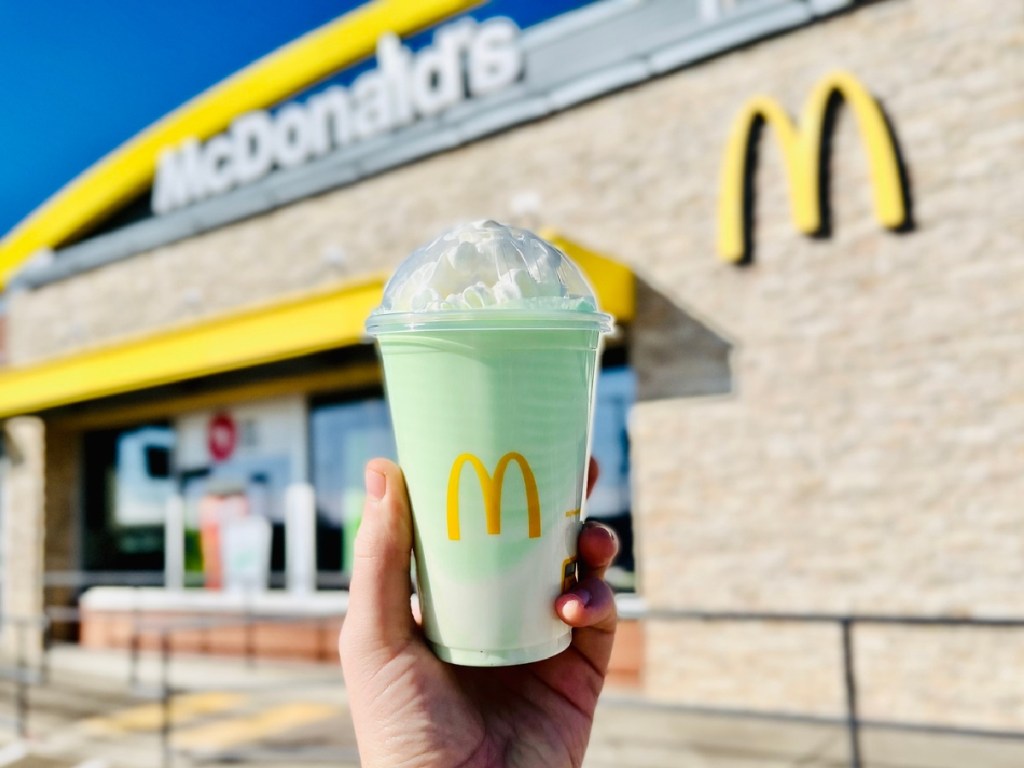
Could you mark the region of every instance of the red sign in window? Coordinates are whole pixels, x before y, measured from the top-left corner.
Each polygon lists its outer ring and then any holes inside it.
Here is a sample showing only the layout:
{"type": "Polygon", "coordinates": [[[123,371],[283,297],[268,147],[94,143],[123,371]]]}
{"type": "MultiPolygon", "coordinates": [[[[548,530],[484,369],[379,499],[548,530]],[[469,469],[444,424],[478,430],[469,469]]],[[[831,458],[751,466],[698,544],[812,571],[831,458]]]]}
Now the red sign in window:
{"type": "Polygon", "coordinates": [[[225,413],[219,413],[211,418],[208,428],[208,447],[211,457],[217,461],[223,461],[228,459],[236,449],[238,440],[238,431],[236,423],[232,417],[225,413]]]}

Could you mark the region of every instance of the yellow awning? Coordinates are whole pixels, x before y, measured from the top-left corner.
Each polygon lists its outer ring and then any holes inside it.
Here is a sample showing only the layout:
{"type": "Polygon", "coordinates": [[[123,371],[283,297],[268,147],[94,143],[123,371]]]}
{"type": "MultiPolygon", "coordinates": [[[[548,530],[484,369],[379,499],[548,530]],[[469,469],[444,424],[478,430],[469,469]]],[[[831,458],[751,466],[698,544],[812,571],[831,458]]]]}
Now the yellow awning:
{"type": "Polygon", "coordinates": [[[377,278],[345,285],[154,334],[21,368],[12,368],[0,373],[0,418],[35,411],[287,359],[358,343],[363,335],[363,322],[382,297],[383,279],[377,278]]]}
{"type": "MultiPolygon", "coordinates": [[[[361,342],[365,319],[381,300],[384,280],[379,276],[256,307],[31,365],[0,370],[0,419],[205,376],[290,359],[361,342]]],[[[552,231],[545,234],[577,262],[596,291],[601,308],[621,322],[631,320],[634,312],[634,280],[631,270],[552,231]]]]}
{"type": "Polygon", "coordinates": [[[539,234],[564,252],[579,266],[594,290],[601,310],[612,315],[617,322],[628,322],[633,320],[635,312],[635,279],[633,273],[629,267],[586,247],[551,228],[544,228],[539,234]]]}

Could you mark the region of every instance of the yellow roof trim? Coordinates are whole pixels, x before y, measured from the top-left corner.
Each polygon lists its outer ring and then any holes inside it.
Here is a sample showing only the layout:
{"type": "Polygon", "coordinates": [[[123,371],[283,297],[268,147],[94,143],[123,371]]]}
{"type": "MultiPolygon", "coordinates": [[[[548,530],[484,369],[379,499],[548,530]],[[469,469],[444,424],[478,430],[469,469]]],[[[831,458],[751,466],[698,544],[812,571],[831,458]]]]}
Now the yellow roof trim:
{"type": "Polygon", "coordinates": [[[363,338],[364,319],[381,301],[384,280],[377,277],[243,311],[110,346],[97,348],[22,368],[12,368],[0,373],[0,417],[7,417],[199,377],[297,357],[324,350],[356,344],[363,338]]]}
{"type": "MultiPolygon", "coordinates": [[[[0,419],[209,375],[256,366],[359,343],[364,337],[364,321],[382,299],[384,277],[377,276],[217,317],[28,366],[0,370],[0,419]]],[[[630,269],[549,229],[543,236],[567,253],[581,268],[597,294],[600,307],[621,322],[633,320],[635,305],[634,277],[630,269]]]]}
{"type": "Polygon", "coordinates": [[[0,241],[0,289],[37,250],[55,248],[75,236],[96,219],[116,209],[151,184],[160,152],[190,138],[205,139],[222,131],[240,114],[272,105],[334,73],[373,54],[378,38],[387,31],[406,36],[480,4],[481,0],[374,0],[307,34],[249,65],[175,110],[103,158],[46,201],[0,241]]]}
{"type": "Polygon", "coordinates": [[[554,228],[544,228],[539,234],[569,256],[581,269],[596,293],[600,309],[612,315],[618,322],[627,322],[633,320],[635,315],[635,279],[632,270],[627,266],[580,244],[563,235],[554,228]]]}

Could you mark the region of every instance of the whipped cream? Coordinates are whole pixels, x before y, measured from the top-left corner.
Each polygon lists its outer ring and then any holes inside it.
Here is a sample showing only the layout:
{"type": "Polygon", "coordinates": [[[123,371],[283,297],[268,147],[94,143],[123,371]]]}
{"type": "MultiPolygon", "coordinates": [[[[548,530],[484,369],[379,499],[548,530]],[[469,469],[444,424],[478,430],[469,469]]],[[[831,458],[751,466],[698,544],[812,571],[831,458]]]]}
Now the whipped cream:
{"type": "Polygon", "coordinates": [[[494,309],[534,309],[596,312],[596,302],[592,291],[577,268],[562,252],[531,232],[486,220],[461,225],[446,232],[413,253],[399,268],[386,287],[383,302],[377,313],[424,313],[494,309]]]}

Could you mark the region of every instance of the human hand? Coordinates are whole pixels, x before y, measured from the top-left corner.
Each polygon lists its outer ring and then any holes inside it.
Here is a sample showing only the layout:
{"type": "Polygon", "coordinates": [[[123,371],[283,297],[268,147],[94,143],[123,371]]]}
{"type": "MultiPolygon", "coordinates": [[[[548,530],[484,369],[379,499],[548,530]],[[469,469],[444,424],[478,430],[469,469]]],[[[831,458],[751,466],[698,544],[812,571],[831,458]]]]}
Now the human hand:
{"type": "MultiPolygon", "coordinates": [[[[585,523],[578,538],[580,582],[555,601],[554,610],[574,631],[571,645],[555,657],[525,665],[487,668],[457,666],[441,662],[430,650],[411,608],[410,557],[413,530],[407,491],[400,468],[390,461],[375,458],[366,467],[367,502],[357,540],[348,611],[342,629],[339,648],[363,768],[579,768],[589,740],[594,711],[605,678],[617,620],[614,597],[603,577],[619,546],[612,530],[597,523],[585,523]]],[[[597,476],[597,466],[592,460],[588,495],[597,476]]]]}

